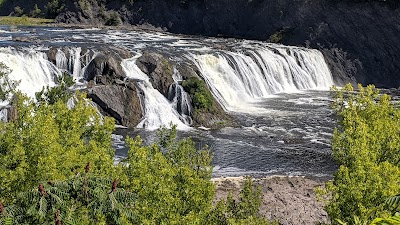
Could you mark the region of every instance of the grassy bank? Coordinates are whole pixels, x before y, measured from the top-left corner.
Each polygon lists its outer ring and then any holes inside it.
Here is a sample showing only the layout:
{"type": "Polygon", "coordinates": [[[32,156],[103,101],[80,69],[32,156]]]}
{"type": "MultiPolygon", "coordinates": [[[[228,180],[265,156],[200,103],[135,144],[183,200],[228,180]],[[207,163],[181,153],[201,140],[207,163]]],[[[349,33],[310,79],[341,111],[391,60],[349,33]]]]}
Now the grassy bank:
{"type": "Polygon", "coordinates": [[[13,25],[32,26],[36,26],[45,25],[53,22],[53,20],[51,19],[36,18],[24,17],[15,17],[5,16],[1,16],[0,19],[0,25],[13,25]]]}

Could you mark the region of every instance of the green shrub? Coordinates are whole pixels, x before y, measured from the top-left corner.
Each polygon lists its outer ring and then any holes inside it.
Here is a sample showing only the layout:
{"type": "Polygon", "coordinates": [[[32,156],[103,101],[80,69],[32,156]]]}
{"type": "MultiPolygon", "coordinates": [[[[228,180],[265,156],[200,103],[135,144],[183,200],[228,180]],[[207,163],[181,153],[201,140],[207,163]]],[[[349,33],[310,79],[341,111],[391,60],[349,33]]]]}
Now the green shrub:
{"type": "Polygon", "coordinates": [[[52,0],[47,3],[45,7],[46,12],[46,16],[49,18],[54,18],[65,8],[65,4],[61,1],[63,0],[52,0]]]}
{"type": "Polygon", "coordinates": [[[270,36],[268,40],[266,41],[273,43],[280,43],[286,38],[290,35],[291,29],[286,27],[279,30],[270,36]]]}
{"type": "Polygon", "coordinates": [[[18,82],[12,81],[12,80],[8,78],[8,73],[9,75],[10,71],[3,63],[0,63],[0,101],[10,100],[13,92],[14,92],[18,84],[18,82]]]}
{"type": "Polygon", "coordinates": [[[40,17],[41,13],[42,13],[41,9],[39,9],[37,5],[36,3],[33,10],[31,10],[30,15],[32,17],[40,17]]]}
{"type": "Polygon", "coordinates": [[[48,104],[53,104],[57,102],[58,101],[67,102],[73,95],[72,91],[71,91],[67,88],[71,87],[75,83],[72,77],[67,73],[63,73],[61,76],[56,78],[56,84],[59,86],[52,87],[50,88],[49,86],[45,87],[39,92],[38,91],[35,95],[36,99],[38,102],[44,102],[48,104]]]}
{"type": "Polygon", "coordinates": [[[109,17],[105,24],[105,25],[110,26],[117,26],[121,24],[122,22],[120,17],[118,13],[114,11],[112,11],[109,13],[109,17]]]}
{"type": "Polygon", "coordinates": [[[22,7],[17,6],[14,8],[14,15],[16,16],[20,16],[24,15],[24,10],[20,8],[22,7]]]}
{"type": "Polygon", "coordinates": [[[395,195],[400,192],[400,108],[393,103],[388,95],[379,95],[379,91],[372,85],[366,87],[358,86],[359,90],[355,92],[350,84],[341,90],[334,89],[335,93],[333,108],[338,116],[338,128],[335,129],[332,142],[333,156],[340,166],[339,170],[335,173],[333,182],[327,184],[327,193],[332,197],[325,208],[334,224],[338,219],[346,223],[353,223],[355,219],[367,223],[371,222],[372,218],[386,215],[387,211],[380,207],[382,199],[395,195]]]}
{"type": "Polygon", "coordinates": [[[200,79],[195,77],[192,77],[182,82],[182,86],[187,93],[191,96],[192,102],[193,105],[195,110],[205,110],[212,111],[212,110],[214,106],[214,101],[213,97],[211,93],[208,89],[204,81],[200,79]]]}

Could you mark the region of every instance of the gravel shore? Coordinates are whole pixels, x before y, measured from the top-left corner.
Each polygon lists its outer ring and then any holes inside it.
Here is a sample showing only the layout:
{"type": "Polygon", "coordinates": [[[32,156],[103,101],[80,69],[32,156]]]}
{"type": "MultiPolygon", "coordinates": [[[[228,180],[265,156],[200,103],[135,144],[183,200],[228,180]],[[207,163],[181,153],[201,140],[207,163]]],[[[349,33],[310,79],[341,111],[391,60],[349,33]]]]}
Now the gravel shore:
{"type": "MultiPolygon", "coordinates": [[[[323,208],[323,202],[318,201],[315,194],[315,188],[323,186],[327,179],[319,178],[310,178],[298,176],[272,176],[253,180],[255,185],[260,185],[262,189],[262,204],[259,212],[269,220],[276,220],[285,225],[304,225],[324,223],[329,223],[329,219],[327,214],[323,208]]],[[[232,190],[233,196],[238,196],[242,184],[245,179],[244,177],[228,177],[226,178],[213,178],[212,180],[216,185],[216,202],[220,199],[225,199],[232,190]]]]}

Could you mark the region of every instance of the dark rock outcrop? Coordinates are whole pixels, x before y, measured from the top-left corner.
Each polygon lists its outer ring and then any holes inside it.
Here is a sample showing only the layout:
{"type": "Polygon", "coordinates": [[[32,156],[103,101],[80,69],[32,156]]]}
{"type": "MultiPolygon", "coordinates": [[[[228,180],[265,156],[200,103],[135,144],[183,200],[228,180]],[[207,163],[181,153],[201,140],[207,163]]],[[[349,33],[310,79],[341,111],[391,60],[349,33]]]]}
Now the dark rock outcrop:
{"type": "MultiPolygon", "coordinates": [[[[136,89],[114,85],[102,85],[100,86],[94,86],[88,90],[88,96],[105,112],[110,116],[116,119],[117,123],[129,127],[135,127],[140,121],[142,117],[142,113],[140,101],[138,93],[136,89]]],[[[127,85],[131,87],[135,85],[133,85],[127,85]]]]}
{"type": "Polygon", "coordinates": [[[168,97],[168,92],[170,85],[174,83],[173,77],[173,65],[167,58],[160,54],[152,52],[145,52],[136,62],[137,66],[150,78],[150,81],[155,89],[156,89],[166,97],[168,97]]]}
{"type": "Polygon", "coordinates": [[[15,36],[17,37],[12,37],[12,41],[14,42],[29,43],[36,44],[40,44],[44,41],[43,40],[36,38],[38,37],[32,36],[29,37],[25,36],[15,36]]]}
{"type": "MultiPolygon", "coordinates": [[[[398,45],[398,35],[400,31],[400,10],[398,1],[372,1],[359,2],[355,1],[309,0],[282,0],[278,1],[260,0],[204,0],[200,1],[138,0],[133,4],[116,1],[108,1],[106,5],[107,10],[115,10],[119,15],[122,22],[137,25],[149,24],[174,33],[197,34],[212,36],[247,38],[249,39],[268,40],[285,44],[316,48],[322,51],[333,73],[337,83],[346,82],[348,77],[364,84],[373,83],[380,87],[400,87],[400,67],[398,63],[400,59],[400,45],[398,45]]],[[[90,15],[97,15],[100,3],[89,2],[93,4],[91,13],[85,13],[77,7],[67,6],[66,12],[59,15],[55,20],[66,23],[82,23],[97,24],[89,19],[90,15]]]]}
{"type": "Polygon", "coordinates": [[[107,55],[103,53],[99,53],[88,65],[83,78],[87,81],[95,80],[96,83],[107,84],[111,84],[119,80],[123,80],[126,76],[122,68],[121,63],[121,59],[111,55],[107,55]]]}
{"type": "Polygon", "coordinates": [[[59,50],[59,48],[51,47],[53,48],[50,48],[47,52],[47,56],[48,60],[54,64],[56,64],[56,57],[57,53],[59,50]]]}
{"type": "Polygon", "coordinates": [[[89,81],[88,97],[92,99],[101,109],[105,114],[115,118],[118,124],[128,127],[135,127],[140,121],[143,115],[142,109],[140,101],[139,93],[133,80],[126,79],[126,75],[121,65],[121,61],[125,58],[131,57],[130,53],[121,49],[115,49],[112,47],[106,50],[103,50],[94,57],[87,66],[84,76],[84,80],[89,81]]]}

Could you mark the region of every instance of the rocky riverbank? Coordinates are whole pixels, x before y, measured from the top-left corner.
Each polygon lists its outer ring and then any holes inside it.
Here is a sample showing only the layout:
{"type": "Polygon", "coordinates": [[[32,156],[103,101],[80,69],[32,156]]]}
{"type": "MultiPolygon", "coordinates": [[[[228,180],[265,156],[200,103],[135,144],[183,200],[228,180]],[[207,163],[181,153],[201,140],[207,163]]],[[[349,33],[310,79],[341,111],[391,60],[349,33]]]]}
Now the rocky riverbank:
{"type": "MultiPolygon", "coordinates": [[[[323,223],[329,223],[329,219],[327,214],[323,208],[323,202],[318,201],[315,192],[315,188],[323,186],[327,179],[317,178],[311,178],[295,176],[272,176],[254,180],[254,184],[261,187],[262,191],[262,204],[260,208],[260,214],[264,216],[271,221],[279,221],[280,224],[287,225],[305,225],[323,223]]],[[[230,178],[213,178],[212,180],[216,185],[216,200],[225,199],[231,191],[234,196],[238,196],[242,185],[244,181],[244,177],[234,177],[230,178]]]]}

